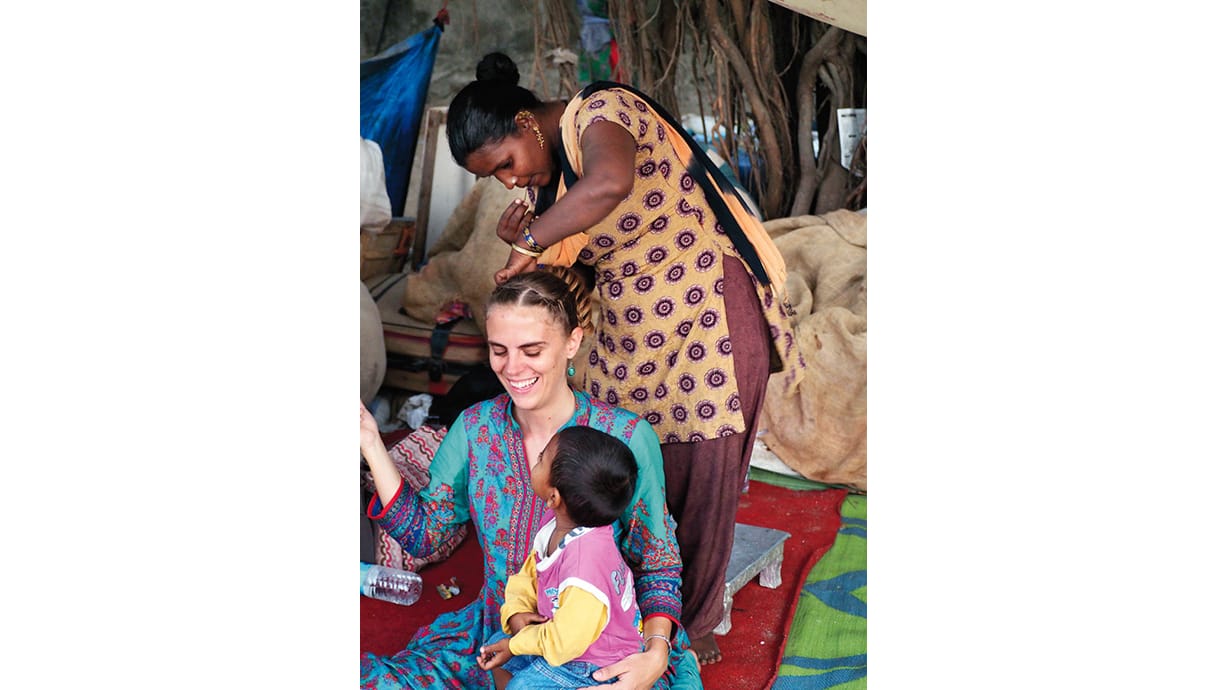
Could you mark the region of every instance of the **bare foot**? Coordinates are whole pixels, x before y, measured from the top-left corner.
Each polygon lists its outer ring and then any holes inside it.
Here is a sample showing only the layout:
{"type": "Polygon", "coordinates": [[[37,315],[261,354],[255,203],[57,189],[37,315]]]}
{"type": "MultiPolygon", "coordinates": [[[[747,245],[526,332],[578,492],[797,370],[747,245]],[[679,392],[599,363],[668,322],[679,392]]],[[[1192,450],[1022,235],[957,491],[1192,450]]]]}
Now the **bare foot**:
{"type": "Polygon", "coordinates": [[[699,663],[702,665],[714,664],[722,660],[721,653],[715,639],[714,633],[708,633],[707,635],[697,638],[691,638],[691,649],[697,656],[699,663]]]}

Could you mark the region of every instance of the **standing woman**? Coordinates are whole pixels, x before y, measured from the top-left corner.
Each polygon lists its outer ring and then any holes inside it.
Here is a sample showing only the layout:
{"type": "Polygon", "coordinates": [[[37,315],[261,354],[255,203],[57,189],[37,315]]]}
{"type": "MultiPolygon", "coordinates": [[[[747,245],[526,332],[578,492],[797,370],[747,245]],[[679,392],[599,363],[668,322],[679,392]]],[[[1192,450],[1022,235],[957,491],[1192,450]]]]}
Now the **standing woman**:
{"type": "Polygon", "coordinates": [[[770,372],[783,370],[789,392],[794,390],[804,366],[789,323],[782,258],[760,224],[747,213],[725,180],[711,169],[669,114],[631,87],[604,82],[591,85],[570,101],[543,102],[518,84],[518,73],[508,57],[495,53],[482,58],[477,79],[459,92],[449,107],[447,128],[450,150],[458,163],[480,177],[493,176],[509,188],[527,188],[527,200],[513,202],[500,219],[497,233],[511,245],[506,266],[495,274],[496,284],[545,262],[568,263],[572,257],[594,269],[599,300],[593,348],[579,356],[585,367],[581,385],[593,398],[631,410],[650,422],[661,439],[669,510],[678,521],[677,536],[682,557],[682,621],[702,664],[721,660],[713,629],[721,622],[725,570],[731,553],[736,513],[770,372]]]}
{"type": "Polygon", "coordinates": [[[367,514],[414,556],[428,553],[463,524],[471,523],[484,557],[484,583],[476,601],[419,629],[405,649],[391,656],[361,655],[362,688],[462,689],[495,687],[503,670],[493,674],[478,667],[478,648],[501,627],[500,613],[508,577],[517,573],[532,547],[532,537],[554,514],[532,490],[531,471],[551,437],[561,428],[586,425],[617,437],[630,447],[639,471],[634,496],[613,528],[620,552],[632,570],[637,601],[643,616],[644,650],[594,673],[594,684],[617,677],[610,690],[700,689],[698,668],[675,624],[680,613],[680,561],[671,518],[667,513],[659,441],[651,426],[632,413],[570,389],[567,378],[570,361],[581,344],[583,329],[573,287],[582,280],[567,268],[521,275],[496,288],[487,302],[486,326],[490,365],[507,393],[467,408],[452,425],[431,462],[429,483],[419,492],[406,491],[368,410],[361,408],[361,451],[370,466],[377,492],[367,514]]]}

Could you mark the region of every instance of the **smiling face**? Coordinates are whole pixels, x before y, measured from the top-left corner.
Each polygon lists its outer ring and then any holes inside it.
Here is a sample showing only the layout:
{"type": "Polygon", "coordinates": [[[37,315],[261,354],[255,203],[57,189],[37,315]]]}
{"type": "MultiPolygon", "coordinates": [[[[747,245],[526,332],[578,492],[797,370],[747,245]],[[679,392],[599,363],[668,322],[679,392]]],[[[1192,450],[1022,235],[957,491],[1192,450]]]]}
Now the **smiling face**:
{"type": "Polygon", "coordinates": [[[489,309],[486,322],[490,365],[518,409],[527,411],[547,409],[571,395],[565,370],[568,359],[573,358],[582,341],[583,331],[577,327],[568,334],[563,326],[544,307],[536,306],[497,305],[489,309]]]}
{"type": "Polygon", "coordinates": [[[549,182],[553,173],[553,161],[547,150],[538,145],[535,133],[525,124],[521,124],[515,134],[489,143],[470,154],[463,165],[468,171],[480,177],[493,176],[509,189],[517,187],[542,186],[549,182]]]}

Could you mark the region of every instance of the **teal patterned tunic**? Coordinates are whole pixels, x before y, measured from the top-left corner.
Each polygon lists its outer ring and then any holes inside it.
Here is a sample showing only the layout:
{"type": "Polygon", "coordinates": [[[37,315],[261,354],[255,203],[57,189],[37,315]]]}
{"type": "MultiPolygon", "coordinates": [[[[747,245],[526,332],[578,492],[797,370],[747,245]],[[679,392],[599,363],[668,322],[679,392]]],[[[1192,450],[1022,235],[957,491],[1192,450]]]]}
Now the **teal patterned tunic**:
{"type": "MultiPolygon", "coordinates": [[[[472,522],[484,556],[484,585],[476,600],[464,608],[440,616],[431,625],[421,627],[405,649],[391,657],[362,653],[362,688],[493,688],[492,675],[476,666],[477,648],[501,627],[499,614],[508,577],[519,570],[530,551],[534,534],[554,515],[532,491],[521,429],[511,413],[511,398],[505,394],[466,409],[449,431],[432,461],[429,485],[416,494],[400,490],[387,507],[375,495],[367,512],[412,555],[424,554],[466,522],[472,522]]],[[[634,572],[638,603],[644,616],[666,615],[679,629],[667,674],[655,685],[659,688],[701,688],[694,659],[681,650],[687,640],[679,625],[681,563],[674,532],[676,524],[667,511],[659,439],[649,424],[632,413],[576,392],[576,410],[565,426],[590,426],[625,441],[638,462],[638,484],[630,505],[613,528],[621,553],[634,572]]]]}

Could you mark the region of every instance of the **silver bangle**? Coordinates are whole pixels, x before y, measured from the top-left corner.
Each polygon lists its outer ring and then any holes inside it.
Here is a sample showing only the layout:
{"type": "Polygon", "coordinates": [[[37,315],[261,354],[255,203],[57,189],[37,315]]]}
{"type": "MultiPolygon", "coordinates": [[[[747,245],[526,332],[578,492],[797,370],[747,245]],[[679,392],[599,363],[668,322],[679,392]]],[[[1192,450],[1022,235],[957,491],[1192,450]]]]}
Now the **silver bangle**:
{"type": "Polygon", "coordinates": [[[672,651],[672,647],[671,642],[667,636],[660,634],[652,634],[644,638],[645,648],[646,649],[648,641],[654,638],[658,638],[664,640],[667,645],[669,650],[672,651]]]}

